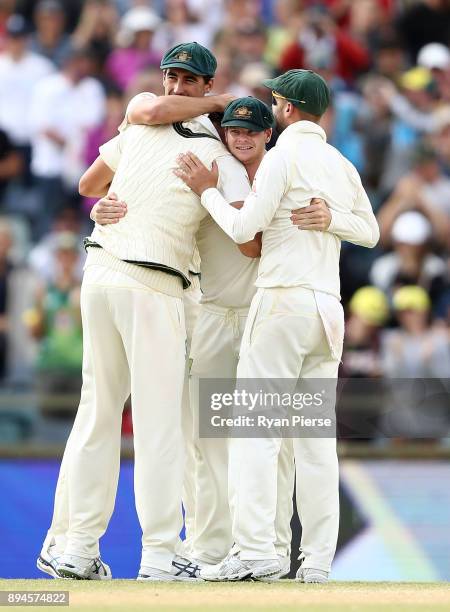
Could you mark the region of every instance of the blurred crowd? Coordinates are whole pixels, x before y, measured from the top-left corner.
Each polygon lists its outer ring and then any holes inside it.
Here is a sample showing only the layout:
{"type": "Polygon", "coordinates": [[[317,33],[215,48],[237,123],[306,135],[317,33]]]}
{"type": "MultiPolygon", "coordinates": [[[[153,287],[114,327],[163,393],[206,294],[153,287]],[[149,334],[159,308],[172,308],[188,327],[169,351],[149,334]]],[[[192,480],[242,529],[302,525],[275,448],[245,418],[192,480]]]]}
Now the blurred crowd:
{"type": "MultiPolygon", "coordinates": [[[[82,356],[79,296],[83,257],[80,238],[90,233],[89,211],[94,202],[80,197],[77,190],[80,175],[97,156],[99,145],[114,136],[130,97],[143,90],[163,94],[159,61],[166,50],[177,43],[195,40],[211,49],[219,60],[213,93],[230,92],[238,96],[254,95],[270,103],[270,92],[261,86],[262,80],[292,68],[311,68],[324,76],[332,88],[333,102],[322,123],[330,141],[358,168],[382,228],[380,246],[372,251],[343,243],[341,272],[343,301],[347,312],[347,329],[341,376],[366,378],[450,378],[450,0],[0,0],[0,375],[4,389],[38,389],[46,395],[72,393],[76,407],[82,356]]],[[[449,426],[448,410],[439,423],[440,437],[446,437],[449,426]]]]}

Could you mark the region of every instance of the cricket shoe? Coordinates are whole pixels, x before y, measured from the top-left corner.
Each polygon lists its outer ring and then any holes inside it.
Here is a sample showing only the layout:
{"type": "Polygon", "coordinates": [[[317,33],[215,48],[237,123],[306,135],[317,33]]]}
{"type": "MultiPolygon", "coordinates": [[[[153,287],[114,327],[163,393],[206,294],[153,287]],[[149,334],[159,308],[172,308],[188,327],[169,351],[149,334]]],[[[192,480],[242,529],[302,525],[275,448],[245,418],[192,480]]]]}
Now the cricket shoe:
{"type": "Polygon", "coordinates": [[[37,559],[36,564],[37,568],[41,571],[48,574],[54,578],[59,578],[57,571],[57,566],[61,553],[57,554],[52,551],[55,547],[50,545],[46,550],[43,549],[37,559]]]}
{"type": "Polygon", "coordinates": [[[231,551],[221,563],[201,570],[200,577],[206,581],[239,581],[251,578],[258,580],[268,578],[275,575],[281,571],[281,565],[279,560],[251,560],[245,561],[240,559],[240,553],[231,551]]]}
{"type": "Polygon", "coordinates": [[[198,581],[201,568],[197,563],[180,556],[176,555],[172,562],[172,566],[171,571],[167,571],[145,566],[141,566],[137,577],[137,581],[198,581]]]}
{"type": "Polygon", "coordinates": [[[253,576],[252,579],[257,581],[268,582],[274,582],[279,580],[289,574],[291,566],[291,561],[289,556],[283,556],[279,555],[278,557],[280,564],[281,568],[277,573],[270,576],[259,578],[253,576]]]}
{"type": "Polygon", "coordinates": [[[300,567],[297,572],[295,580],[298,582],[307,583],[327,583],[328,581],[329,572],[322,570],[311,568],[304,568],[300,567]]]}
{"type": "Polygon", "coordinates": [[[94,558],[86,558],[73,555],[62,554],[59,558],[56,566],[56,570],[58,577],[62,578],[80,580],[112,580],[111,570],[107,564],[103,563],[100,557],[94,558]]]}

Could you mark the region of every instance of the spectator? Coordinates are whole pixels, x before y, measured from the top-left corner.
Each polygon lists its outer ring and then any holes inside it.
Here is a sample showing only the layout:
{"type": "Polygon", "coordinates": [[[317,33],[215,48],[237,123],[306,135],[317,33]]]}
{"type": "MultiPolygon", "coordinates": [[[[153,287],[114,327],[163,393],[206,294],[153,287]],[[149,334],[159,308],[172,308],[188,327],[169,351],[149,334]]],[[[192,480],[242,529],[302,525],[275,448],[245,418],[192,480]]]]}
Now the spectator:
{"type": "Polygon", "coordinates": [[[108,59],[106,67],[107,73],[118,87],[124,91],[141,70],[149,66],[159,66],[162,55],[151,47],[154,33],[161,21],[157,15],[150,10],[143,7],[138,7],[126,13],[121,21],[118,39],[121,46],[113,51],[108,59]]]}
{"type": "Polygon", "coordinates": [[[11,179],[19,175],[22,169],[22,159],[16,149],[12,144],[6,132],[0,129],[0,208],[3,207],[6,189],[11,179]]]}
{"type": "Polygon", "coordinates": [[[434,133],[430,138],[430,142],[432,145],[438,156],[439,164],[446,176],[450,176],[450,106],[444,105],[436,114],[436,125],[434,133]]]}
{"type": "Polygon", "coordinates": [[[380,377],[382,372],[380,357],[380,330],[389,318],[389,307],[387,299],[383,292],[374,287],[366,286],[357,290],[350,301],[349,306],[350,315],[346,323],[346,334],[342,362],[341,375],[345,377],[368,378],[380,377]]]}
{"type": "Polygon", "coordinates": [[[14,256],[15,240],[11,224],[7,218],[0,218],[0,378],[1,382],[10,381],[24,381],[27,374],[27,368],[30,364],[32,353],[32,348],[27,338],[21,316],[24,309],[29,305],[34,285],[34,279],[27,268],[16,261],[14,256]]]}
{"type": "Polygon", "coordinates": [[[82,332],[80,306],[80,283],[78,273],[78,264],[79,256],[77,235],[63,232],[58,235],[55,254],[57,266],[56,275],[53,281],[43,285],[37,290],[34,310],[26,312],[25,319],[33,337],[39,341],[39,347],[36,366],[38,388],[42,396],[40,405],[45,406],[46,396],[57,393],[64,394],[69,393],[73,394],[73,409],[76,409],[81,381],[82,347],[82,332]]]}
{"type": "MultiPolygon", "coordinates": [[[[63,8],[65,20],[64,20],[67,32],[72,32],[75,28],[79,19],[85,0],[60,0],[60,3],[63,8]]],[[[15,3],[20,7],[20,11],[27,19],[31,21],[37,4],[36,0],[15,0],[15,3]]],[[[130,0],[124,0],[127,2],[130,0]]]]}
{"type": "Polygon", "coordinates": [[[385,293],[392,294],[396,288],[408,284],[416,284],[427,290],[436,279],[445,275],[446,271],[446,264],[441,258],[431,252],[430,244],[432,237],[432,225],[425,216],[415,210],[401,213],[392,225],[391,236],[393,243],[393,252],[384,255],[375,261],[371,269],[370,276],[371,282],[385,293]]]}
{"type": "Polygon", "coordinates": [[[36,84],[44,77],[53,72],[54,68],[50,61],[28,50],[30,29],[24,18],[20,15],[16,14],[9,18],[6,29],[5,50],[0,56],[0,125],[14,145],[18,148],[24,159],[24,170],[29,172],[31,152],[30,141],[30,101],[36,84]]]}
{"type": "Polygon", "coordinates": [[[376,49],[379,38],[379,34],[382,29],[382,24],[384,15],[378,0],[359,0],[356,2],[351,2],[348,27],[346,31],[351,35],[353,39],[359,41],[371,51],[371,56],[376,49]]]}
{"type": "Polygon", "coordinates": [[[427,69],[431,72],[436,83],[440,98],[448,103],[450,102],[450,51],[447,45],[436,43],[429,43],[420,50],[417,61],[419,65],[427,69]]]}
{"type": "Polygon", "coordinates": [[[35,275],[46,283],[54,283],[57,276],[58,267],[57,256],[56,258],[58,244],[60,243],[60,235],[69,233],[78,236],[78,240],[80,256],[79,261],[78,277],[81,282],[85,253],[82,247],[82,238],[87,233],[83,230],[79,214],[73,209],[68,208],[63,210],[53,219],[51,231],[46,234],[32,249],[28,257],[29,264],[31,269],[35,275]]]}
{"type": "Polygon", "coordinates": [[[229,53],[221,53],[216,55],[218,63],[217,69],[214,78],[214,87],[213,89],[214,93],[231,93],[238,97],[243,97],[248,95],[248,90],[242,86],[239,82],[236,81],[236,76],[237,72],[233,65],[232,59],[229,53]]]}
{"type": "Polygon", "coordinates": [[[418,67],[408,71],[401,76],[400,83],[402,90],[402,94],[387,80],[381,82],[379,86],[379,95],[383,97],[394,116],[391,129],[391,141],[390,154],[386,164],[385,172],[381,180],[381,185],[384,193],[389,193],[405,173],[409,170],[411,163],[411,150],[420,147],[421,138],[426,134],[435,133],[437,122],[435,115],[436,107],[436,100],[434,84],[430,72],[426,69],[418,67]]]}
{"type": "Polygon", "coordinates": [[[333,71],[345,81],[351,83],[359,73],[369,68],[370,56],[365,46],[337,27],[328,14],[321,9],[307,11],[305,22],[301,27],[295,42],[287,46],[282,55],[278,67],[280,71],[284,71],[296,68],[308,68],[321,65],[325,63],[328,67],[331,58],[334,62],[333,71]]]}
{"type": "Polygon", "coordinates": [[[268,27],[267,36],[268,38],[264,56],[264,60],[272,67],[276,67],[279,63],[281,55],[284,49],[295,40],[295,34],[298,30],[300,20],[301,23],[303,11],[300,3],[296,0],[280,0],[273,3],[274,17],[274,23],[268,27]]]}
{"type": "Polygon", "coordinates": [[[396,83],[405,70],[406,64],[406,55],[401,43],[394,33],[388,31],[385,33],[383,32],[378,38],[375,52],[373,58],[373,69],[374,73],[387,78],[393,82],[396,83]]]}
{"type": "Polygon", "coordinates": [[[237,24],[230,39],[232,63],[236,72],[240,72],[247,64],[260,61],[264,54],[267,42],[267,35],[265,26],[260,22],[252,22],[248,21],[237,24]]]}
{"type": "Polygon", "coordinates": [[[435,239],[444,247],[450,246],[450,179],[443,175],[439,166],[436,151],[422,144],[415,152],[413,158],[413,170],[402,178],[391,196],[381,209],[378,216],[381,236],[381,245],[390,246],[391,234],[393,225],[399,214],[408,210],[415,210],[420,212],[428,219],[432,226],[435,239]]]}
{"type": "Polygon", "coordinates": [[[16,4],[16,0],[0,0],[0,53],[3,49],[5,36],[6,34],[6,23],[9,17],[15,12],[16,4]]]}
{"type": "Polygon", "coordinates": [[[413,4],[400,15],[397,21],[397,29],[404,43],[409,54],[409,58],[412,63],[415,63],[419,50],[428,43],[437,42],[447,44],[450,38],[450,6],[448,0],[421,0],[413,4]]]}
{"type": "Polygon", "coordinates": [[[161,77],[161,69],[154,67],[149,67],[139,72],[129,84],[125,92],[124,97],[127,104],[136,94],[144,92],[151,92],[157,95],[164,95],[164,90],[161,77]]]}
{"type": "MultiPolygon", "coordinates": [[[[247,64],[242,70],[239,75],[239,85],[244,88],[246,92],[245,95],[250,95],[256,97],[265,102],[270,106],[271,102],[271,94],[270,90],[262,85],[262,82],[267,79],[271,78],[271,73],[269,67],[263,63],[256,62],[247,64]]],[[[225,91],[233,91],[229,89],[224,90],[225,91]]]]}
{"type": "Polygon", "coordinates": [[[65,16],[63,5],[57,0],[41,0],[36,6],[34,13],[34,20],[36,31],[31,40],[31,50],[51,60],[56,66],[61,67],[71,50],[71,45],[70,38],[65,32],[65,16]]]}
{"type": "Polygon", "coordinates": [[[197,16],[190,8],[188,0],[166,0],[164,4],[164,20],[155,32],[154,43],[154,48],[157,49],[161,57],[169,48],[190,40],[195,40],[206,47],[210,47],[212,40],[212,31],[201,23],[197,16]]]}
{"type": "Polygon", "coordinates": [[[83,154],[88,130],[98,125],[102,121],[104,114],[104,94],[100,83],[90,76],[93,70],[92,57],[88,51],[80,49],[72,52],[65,62],[61,71],[42,80],[38,85],[33,96],[31,113],[32,133],[32,170],[37,184],[38,206],[36,213],[35,236],[39,237],[49,229],[52,218],[66,203],[77,205],[79,201],[78,192],[78,181],[85,168],[83,154]]]}
{"type": "Polygon", "coordinates": [[[433,327],[430,321],[431,302],[426,290],[417,286],[404,286],[396,291],[393,296],[393,303],[399,324],[399,329],[384,332],[382,340],[382,357],[383,373],[385,377],[392,380],[391,386],[392,398],[397,401],[389,403],[390,410],[384,414],[381,420],[382,430],[388,435],[397,437],[440,438],[446,436],[450,425],[448,405],[441,393],[446,389],[437,381],[423,379],[442,379],[447,380],[450,369],[450,347],[448,335],[433,327]],[[420,383],[416,385],[398,379],[415,379],[420,383]],[[432,382],[432,393],[424,393],[432,382]]]}
{"type": "Polygon", "coordinates": [[[365,182],[374,195],[372,201],[373,205],[378,204],[377,200],[380,192],[381,182],[387,171],[393,155],[392,150],[392,118],[388,103],[380,93],[380,77],[374,74],[367,77],[362,83],[363,100],[359,107],[359,114],[355,121],[360,136],[364,162],[363,171],[365,182]]]}
{"type": "Polygon", "coordinates": [[[78,25],[72,37],[72,42],[77,48],[82,47],[87,47],[91,49],[99,59],[101,68],[112,51],[117,28],[118,18],[117,10],[112,2],[108,0],[87,0],[84,5],[78,25]]]}

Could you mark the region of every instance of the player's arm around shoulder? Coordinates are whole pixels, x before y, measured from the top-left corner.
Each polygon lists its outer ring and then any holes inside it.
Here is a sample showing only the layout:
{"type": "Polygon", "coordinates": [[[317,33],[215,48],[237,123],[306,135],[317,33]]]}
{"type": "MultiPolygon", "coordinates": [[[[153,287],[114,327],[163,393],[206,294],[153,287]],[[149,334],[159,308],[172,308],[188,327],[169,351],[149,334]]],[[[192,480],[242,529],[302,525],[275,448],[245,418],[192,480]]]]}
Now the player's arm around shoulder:
{"type": "Polygon", "coordinates": [[[158,96],[150,92],[143,92],[133,97],[128,103],[123,122],[119,127],[119,131],[123,129],[129,124],[142,125],[154,125],[158,123],[156,120],[156,110],[160,103],[158,96]]]}
{"type": "Polygon", "coordinates": [[[224,94],[200,97],[180,96],[175,95],[169,96],[165,95],[159,96],[149,92],[144,92],[134,97],[130,102],[126,110],[125,122],[136,125],[161,125],[185,121],[197,116],[213,112],[222,112],[233,97],[228,94],[224,94]]]}

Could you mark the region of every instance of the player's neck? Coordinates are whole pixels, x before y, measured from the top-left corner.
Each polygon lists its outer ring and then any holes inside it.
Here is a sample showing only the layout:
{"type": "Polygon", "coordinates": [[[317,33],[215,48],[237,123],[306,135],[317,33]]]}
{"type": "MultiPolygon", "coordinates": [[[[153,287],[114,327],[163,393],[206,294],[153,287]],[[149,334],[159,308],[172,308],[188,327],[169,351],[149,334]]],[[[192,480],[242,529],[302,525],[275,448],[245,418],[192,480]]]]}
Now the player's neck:
{"type": "Polygon", "coordinates": [[[261,156],[252,161],[245,164],[245,166],[250,183],[252,184],[257,171],[265,154],[265,151],[261,156]]]}

